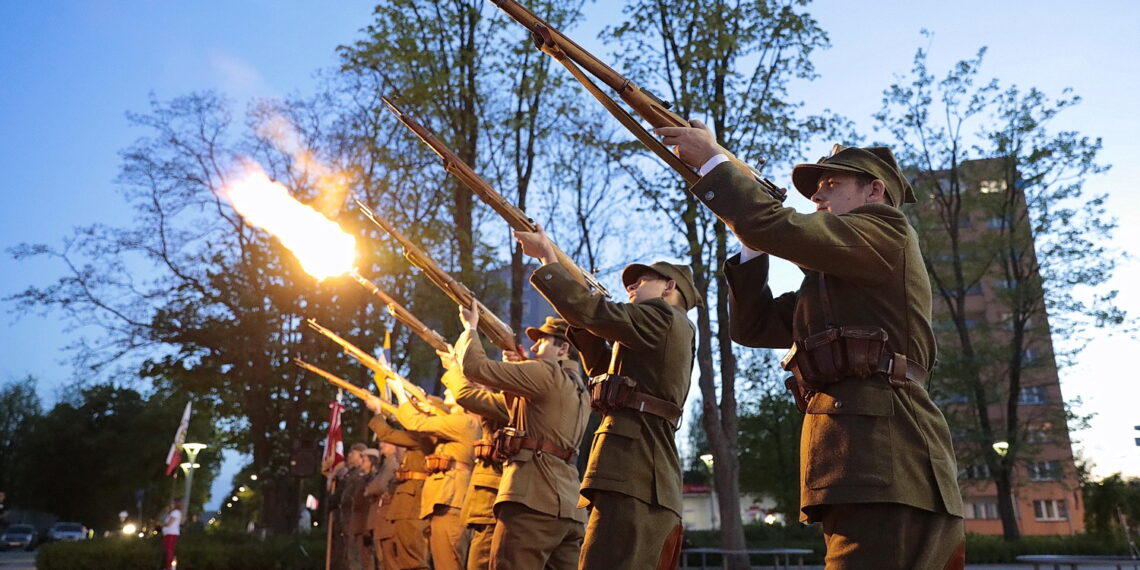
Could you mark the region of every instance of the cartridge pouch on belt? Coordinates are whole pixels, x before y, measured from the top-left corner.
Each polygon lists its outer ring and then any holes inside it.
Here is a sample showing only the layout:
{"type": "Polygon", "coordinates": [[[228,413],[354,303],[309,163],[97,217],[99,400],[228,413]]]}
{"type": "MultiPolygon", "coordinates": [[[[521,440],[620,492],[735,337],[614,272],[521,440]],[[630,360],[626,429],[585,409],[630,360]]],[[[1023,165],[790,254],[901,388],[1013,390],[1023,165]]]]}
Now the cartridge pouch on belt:
{"type": "Polygon", "coordinates": [[[494,443],[492,440],[483,439],[477,440],[473,443],[475,460],[484,462],[484,464],[490,464],[499,462],[499,460],[495,459],[493,452],[494,448],[494,443]]]}
{"type": "Polygon", "coordinates": [[[454,458],[447,455],[439,454],[433,454],[425,457],[425,466],[428,473],[431,474],[449,471],[455,469],[467,471],[471,471],[471,466],[458,461],[454,458]]]}
{"type": "Polygon", "coordinates": [[[878,370],[886,346],[887,334],[882,328],[867,326],[844,326],[828,328],[794,343],[791,349],[781,362],[784,369],[792,373],[797,381],[807,389],[818,391],[846,377],[860,377],[870,375],[878,370]]]}
{"type": "Polygon", "coordinates": [[[409,480],[427,480],[427,473],[406,469],[401,467],[396,470],[395,477],[397,481],[402,482],[409,480]]]}

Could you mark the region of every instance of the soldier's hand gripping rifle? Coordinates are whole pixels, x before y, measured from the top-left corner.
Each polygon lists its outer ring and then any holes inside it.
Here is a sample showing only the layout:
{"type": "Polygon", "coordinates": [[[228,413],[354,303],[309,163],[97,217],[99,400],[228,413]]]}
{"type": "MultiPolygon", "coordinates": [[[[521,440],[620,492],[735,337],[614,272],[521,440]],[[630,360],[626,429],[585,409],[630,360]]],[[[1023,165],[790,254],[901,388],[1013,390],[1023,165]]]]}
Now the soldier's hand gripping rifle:
{"type": "Polygon", "coordinates": [[[381,290],[373,283],[354,271],[349,274],[360,284],[385,303],[391,315],[410,329],[435,350],[445,352],[450,352],[452,348],[442,335],[427,326],[412,313],[393,298],[381,290]]]}
{"type": "Polygon", "coordinates": [[[405,391],[409,392],[422,401],[428,401],[426,392],[420,387],[404,378],[388,365],[381,362],[363,350],[338,335],[332,331],[320,325],[313,319],[307,319],[307,324],[312,328],[339,345],[352,357],[375,373],[380,375],[387,379],[398,380],[403,386],[405,391]]]}
{"type": "MultiPolygon", "coordinates": [[[[392,101],[383,95],[381,98],[398,120],[415,134],[441,158],[446,171],[457,178],[483,201],[499,214],[515,231],[534,232],[539,231],[539,226],[519,208],[509,202],[442,142],[428,129],[401,109],[392,101]]],[[[564,252],[556,244],[552,244],[558,262],[566,268],[575,279],[587,287],[597,291],[607,297],[612,295],[596,278],[593,274],[580,267],[564,252]]]]}
{"type": "Polygon", "coordinates": [[[399,242],[408,261],[422,270],[426,277],[461,307],[477,306],[480,316],[478,329],[489,338],[494,345],[505,351],[516,352],[521,356],[526,356],[521,347],[515,344],[515,335],[511,329],[481,303],[473,303],[476,299],[472,291],[449,275],[424,252],[392,226],[389,222],[378,216],[361,201],[356,200],[356,204],[369,219],[399,242]]]}
{"type": "MultiPolygon", "coordinates": [[[[643,143],[683,177],[691,185],[699,181],[700,175],[683,162],[610,97],[603,92],[582,70],[583,69],[616,91],[622,99],[640,116],[654,127],[690,127],[689,122],[671,111],[668,104],[623,76],[514,0],[490,0],[512,18],[529,30],[537,47],[560,62],[602,105],[643,143]]],[[[786,192],[760,175],[758,171],[730,154],[729,159],[735,166],[754,178],[769,195],[782,201],[786,198],[786,192]]]]}
{"type": "Polygon", "coordinates": [[[391,415],[395,414],[397,410],[396,406],[373,395],[368,391],[353,384],[299,358],[294,358],[293,363],[304,369],[317,374],[325,379],[329,382],[347,391],[351,394],[362,400],[367,401],[372,398],[376,398],[379,402],[384,412],[391,415]]]}

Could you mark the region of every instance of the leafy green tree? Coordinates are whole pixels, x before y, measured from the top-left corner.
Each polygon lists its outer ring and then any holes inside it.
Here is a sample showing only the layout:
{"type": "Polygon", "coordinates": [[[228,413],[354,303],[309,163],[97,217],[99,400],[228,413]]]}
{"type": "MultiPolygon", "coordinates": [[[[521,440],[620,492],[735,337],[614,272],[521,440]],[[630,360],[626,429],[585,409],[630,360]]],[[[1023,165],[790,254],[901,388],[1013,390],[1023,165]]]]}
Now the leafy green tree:
{"type": "MultiPolygon", "coordinates": [[[[754,162],[764,155],[786,160],[796,156],[807,140],[838,125],[831,116],[804,116],[786,91],[790,81],[814,77],[810,56],[815,49],[827,47],[827,36],[798,1],[735,2],[699,0],[643,0],[631,2],[624,7],[625,21],[607,31],[607,37],[620,47],[620,68],[628,71],[634,80],[673,101],[673,111],[686,118],[706,117],[722,144],[744,160],[754,162]]],[[[724,226],[685,191],[674,174],[657,168],[643,170],[643,161],[631,158],[627,170],[646,200],[665,216],[678,254],[691,263],[698,292],[710,302],[697,314],[699,383],[702,399],[702,420],[714,459],[723,546],[732,549],[744,549],[744,538],[739,503],[739,454],[736,384],[737,368],[728,329],[727,289],[720,269],[729,255],[729,237],[724,226]]],[[[746,565],[744,559],[734,559],[734,567],[746,565]]]]}
{"type": "Polygon", "coordinates": [[[741,464],[741,491],[772,497],[776,503],[776,507],[789,522],[798,520],[800,508],[799,495],[799,445],[804,416],[795,406],[791,395],[784,385],[784,375],[779,367],[779,358],[771,351],[764,351],[743,359],[742,376],[745,380],[742,392],[739,437],[741,464]]]}
{"type": "MultiPolygon", "coordinates": [[[[0,491],[6,491],[11,498],[17,489],[14,485],[18,479],[22,463],[18,459],[16,451],[20,443],[27,435],[31,425],[41,414],[40,400],[36,392],[36,378],[29,376],[22,380],[9,382],[0,387],[0,491]]],[[[8,498],[10,506],[12,499],[8,498]]]]}
{"type": "MultiPolygon", "coordinates": [[[[338,352],[332,344],[303,334],[303,317],[315,317],[341,331],[353,322],[353,310],[362,311],[364,291],[342,280],[319,285],[277,241],[249,226],[214,192],[226,184],[238,157],[251,157],[266,168],[270,176],[289,185],[301,199],[315,202],[324,180],[268,131],[247,132],[234,122],[229,103],[213,93],[196,93],[166,102],[152,101],[149,113],[131,113],[129,120],[149,133],[124,151],[120,180],[126,202],[136,211],[129,227],[111,227],[99,224],[79,229],[59,247],[26,244],[15,249],[16,257],[43,256],[59,260],[71,273],[48,287],[31,287],[14,297],[22,309],[56,308],[70,323],[97,331],[73,345],[78,365],[98,373],[143,377],[172,398],[195,395],[195,416],[214,417],[221,431],[219,445],[232,446],[249,454],[265,488],[264,525],[276,532],[290,532],[295,526],[298,481],[287,472],[294,440],[319,441],[332,392],[324,382],[304,374],[289,362],[298,353],[321,364],[338,352]]],[[[291,120],[305,148],[320,152],[320,142],[306,134],[320,130],[298,118],[319,121],[320,115],[295,108],[291,120]]],[[[271,110],[264,105],[251,107],[248,123],[260,127],[271,110]]]]}
{"type": "Polygon", "coordinates": [[[1085,520],[1087,530],[1092,533],[1110,536],[1118,532],[1133,534],[1138,521],[1140,521],[1140,480],[1133,478],[1125,479],[1119,472],[1096,482],[1086,482],[1082,487],[1082,493],[1085,503],[1085,520]]]}
{"type": "MultiPolygon", "coordinates": [[[[180,417],[181,406],[177,399],[145,398],[137,391],[109,384],[97,384],[74,392],[46,413],[35,419],[13,455],[22,465],[20,489],[21,506],[47,511],[65,520],[78,521],[98,531],[115,530],[119,524],[118,513],[123,510],[134,513],[138,490],[144,493],[144,518],[154,519],[170,499],[183,493],[182,478],[165,477],[165,459],[180,417]]],[[[219,466],[218,457],[208,450],[198,456],[202,467],[195,474],[195,503],[202,504],[219,466]]],[[[202,415],[191,421],[190,438],[210,438],[212,430],[208,417],[202,415]]]]}
{"type": "Polygon", "coordinates": [[[1085,180],[1108,169],[1097,160],[1102,141],[1076,132],[1052,129],[1053,119],[1081,100],[1067,90],[1056,100],[1033,88],[1027,90],[979,78],[984,48],[974,58],[958,62],[939,80],[927,67],[927,51],[918,49],[911,74],[885,89],[882,110],[875,116],[892,136],[900,162],[913,173],[916,188],[930,198],[912,212],[936,298],[944,312],[934,319],[947,325],[939,331],[940,361],[931,393],[945,404],[962,466],[984,465],[996,487],[1004,537],[1011,540],[1020,536],[1012,500],[1015,466],[1034,457],[1043,439],[1068,444],[1065,410],[1059,401],[1040,406],[1022,406],[1025,390],[1053,373],[1041,364],[1055,359],[1058,365],[1069,364],[1096,328],[1122,325],[1127,318],[1113,302],[1116,292],[1093,292],[1110,278],[1120,256],[1109,246],[1115,223],[1105,210],[1104,196],[1088,196],[1083,187],[1085,180]],[[994,450],[994,442],[1008,442],[1005,453],[994,450]]]}

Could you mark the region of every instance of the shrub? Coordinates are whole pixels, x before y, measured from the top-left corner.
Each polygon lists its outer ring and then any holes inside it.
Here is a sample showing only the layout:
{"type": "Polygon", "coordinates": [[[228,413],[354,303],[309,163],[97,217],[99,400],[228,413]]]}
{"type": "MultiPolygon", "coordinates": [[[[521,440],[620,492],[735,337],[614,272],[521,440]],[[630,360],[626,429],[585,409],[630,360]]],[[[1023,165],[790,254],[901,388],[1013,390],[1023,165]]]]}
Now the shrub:
{"type": "MultiPolygon", "coordinates": [[[[247,535],[211,535],[182,536],[178,544],[179,570],[321,570],[324,565],[324,537],[310,538],[276,537],[261,541],[247,535]]],[[[152,570],[160,566],[162,558],[161,539],[155,537],[144,539],[100,539],[70,543],[51,543],[41,547],[36,560],[37,570],[72,570],[76,568],[91,570],[152,570]]]]}

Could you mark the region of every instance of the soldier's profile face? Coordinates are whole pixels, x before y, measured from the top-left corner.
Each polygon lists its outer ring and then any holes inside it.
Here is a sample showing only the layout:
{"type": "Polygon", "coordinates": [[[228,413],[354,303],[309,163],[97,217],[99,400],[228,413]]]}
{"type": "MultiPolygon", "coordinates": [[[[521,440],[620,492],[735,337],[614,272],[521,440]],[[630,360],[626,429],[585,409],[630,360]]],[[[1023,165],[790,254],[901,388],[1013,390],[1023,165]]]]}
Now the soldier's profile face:
{"type": "Polygon", "coordinates": [[[656,298],[661,298],[668,286],[668,280],[662,276],[651,272],[645,272],[638,277],[637,280],[627,286],[626,287],[630,303],[637,303],[656,298]]]}
{"type": "Polygon", "coordinates": [[[555,344],[550,336],[543,336],[531,346],[531,351],[537,360],[557,360],[560,347],[555,344]]]}
{"type": "Polygon", "coordinates": [[[816,206],[816,211],[826,211],[837,215],[846,213],[857,207],[868,203],[868,193],[872,185],[859,185],[856,175],[836,173],[834,174],[826,174],[820,177],[816,192],[812,195],[811,200],[816,206]]]}

